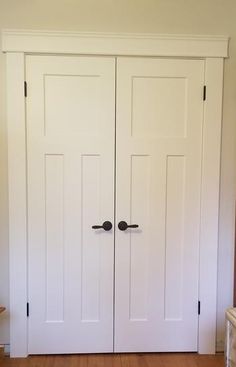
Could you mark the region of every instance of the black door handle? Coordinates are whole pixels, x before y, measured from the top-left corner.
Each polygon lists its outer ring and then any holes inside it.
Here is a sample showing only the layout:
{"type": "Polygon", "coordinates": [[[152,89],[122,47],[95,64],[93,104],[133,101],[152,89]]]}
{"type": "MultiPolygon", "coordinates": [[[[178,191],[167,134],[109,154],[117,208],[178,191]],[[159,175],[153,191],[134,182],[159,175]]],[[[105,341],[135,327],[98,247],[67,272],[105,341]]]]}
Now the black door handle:
{"type": "Polygon", "coordinates": [[[108,231],[112,229],[112,223],[110,221],[106,221],[101,225],[93,225],[92,228],[95,229],[105,229],[103,230],[108,231]]]}
{"type": "Polygon", "coordinates": [[[140,225],[134,224],[129,225],[124,221],[120,221],[118,224],[118,228],[122,231],[124,231],[128,228],[138,228],[139,226],[140,225]]]}

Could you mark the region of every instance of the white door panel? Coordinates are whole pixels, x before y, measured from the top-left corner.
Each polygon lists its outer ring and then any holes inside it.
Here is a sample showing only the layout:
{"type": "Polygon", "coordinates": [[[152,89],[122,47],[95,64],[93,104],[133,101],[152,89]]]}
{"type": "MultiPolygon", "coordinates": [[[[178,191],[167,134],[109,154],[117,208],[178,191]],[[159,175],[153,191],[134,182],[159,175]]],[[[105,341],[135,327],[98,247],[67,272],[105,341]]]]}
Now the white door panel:
{"type": "Polygon", "coordinates": [[[202,91],[204,80],[204,61],[199,60],[126,58],[118,57],[115,71],[115,59],[110,57],[26,56],[26,73],[28,84],[27,111],[28,212],[29,272],[29,353],[85,353],[108,352],[143,351],[196,351],[198,330],[198,257],[201,181],[202,129],[203,110],[202,91]],[[140,226],[122,231],[116,227],[121,220],[140,226]],[[106,220],[113,224],[112,230],[92,229],[92,225],[101,225],[106,220]],[[116,194],[114,190],[115,145],[116,149],[116,194]],[[114,195],[116,199],[116,223],[114,223],[114,195]],[[115,315],[113,315],[113,301],[115,305],[115,315]]]}
{"type": "Polygon", "coordinates": [[[26,68],[29,82],[27,105],[28,183],[29,251],[29,299],[30,307],[29,330],[29,353],[111,352],[113,348],[113,279],[114,231],[93,230],[91,225],[100,224],[107,220],[114,222],[113,218],[114,186],[113,182],[114,160],[114,98],[115,94],[114,59],[110,58],[68,57],[44,57],[28,56],[26,68]]]}
{"type": "Polygon", "coordinates": [[[197,351],[198,306],[198,254],[200,207],[202,121],[203,113],[202,92],[204,76],[204,61],[140,59],[119,58],[117,68],[117,173],[116,214],[117,222],[125,221],[129,224],[139,224],[139,229],[118,230],[116,235],[115,332],[115,351],[197,351]]]}

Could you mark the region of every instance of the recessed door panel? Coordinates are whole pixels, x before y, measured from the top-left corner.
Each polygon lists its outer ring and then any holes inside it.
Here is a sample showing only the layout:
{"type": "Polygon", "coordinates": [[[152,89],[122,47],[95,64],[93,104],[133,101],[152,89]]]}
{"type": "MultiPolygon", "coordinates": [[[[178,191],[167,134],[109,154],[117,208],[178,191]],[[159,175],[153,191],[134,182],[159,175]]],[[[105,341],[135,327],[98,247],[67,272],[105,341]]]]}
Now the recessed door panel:
{"type": "Polygon", "coordinates": [[[54,134],[55,130],[59,133],[75,134],[84,133],[90,134],[92,133],[98,135],[102,125],[101,99],[103,98],[101,91],[103,80],[102,76],[98,74],[96,75],[84,75],[82,72],[81,75],[45,75],[44,78],[45,104],[45,134],[54,134]],[[53,108],[57,105],[57,109],[53,108]]]}
{"type": "Polygon", "coordinates": [[[117,221],[125,221],[129,224],[139,224],[138,228],[129,228],[125,231],[118,230],[116,235],[115,318],[115,352],[150,351],[196,351],[198,330],[198,258],[201,176],[201,154],[203,107],[202,95],[204,76],[204,62],[200,60],[142,59],[119,58],[117,66],[117,134],[116,215],[117,221]]]}
{"type": "Polygon", "coordinates": [[[165,283],[164,287],[165,291],[165,297],[164,301],[165,307],[165,320],[183,320],[183,264],[184,237],[185,213],[185,182],[186,158],[182,156],[167,156],[166,169],[166,203],[165,212],[166,216],[165,233],[165,283]]]}
{"type": "MultiPolygon", "coordinates": [[[[148,294],[147,290],[149,270],[148,263],[148,248],[142,245],[144,242],[148,242],[148,232],[143,232],[138,228],[132,230],[132,236],[127,233],[130,241],[129,246],[130,275],[129,284],[130,289],[129,300],[129,316],[130,320],[146,320],[148,313],[148,294]]],[[[148,227],[147,219],[149,210],[150,194],[149,188],[150,176],[149,156],[139,155],[133,155],[130,162],[131,176],[131,182],[130,191],[131,195],[130,200],[130,215],[129,222],[131,223],[142,222],[144,227],[148,227]],[[140,171],[142,172],[142,176],[140,176],[140,171]]]]}
{"type": "Polygon", "coordinates": [[[163,75],[161,76],[132,76],[132,136],[137,137],[150,136],[161,137],[184,137],[186,133],[186,109],[188,85],[187,78],[183,77],[168,76],[163,75]]]}
{"type": "Polygon", "coordinates": [[[29,276],[29,302],[30,306],[29,329],[29,353],[70,353],[109,352],[113,351],[113,283],[114,237],[113,229],[109,231],[91,229],[93,225],[98,225],[109,219],[114,224],[114,178],[115,76],[115,62],[113,58],[67,57],[50,57],[28,56],[26,64],[26,71],[28,83],[27,112],[28,203],[29,276]]]}
{"type": "Polygon", "coordinates": [[[46,279],[46,303],[45,307],[46,313],[46,322],[64,322],[64,181],[64,159],[63,155],[45,155],[45,226],[45,233],[46,279]]]}

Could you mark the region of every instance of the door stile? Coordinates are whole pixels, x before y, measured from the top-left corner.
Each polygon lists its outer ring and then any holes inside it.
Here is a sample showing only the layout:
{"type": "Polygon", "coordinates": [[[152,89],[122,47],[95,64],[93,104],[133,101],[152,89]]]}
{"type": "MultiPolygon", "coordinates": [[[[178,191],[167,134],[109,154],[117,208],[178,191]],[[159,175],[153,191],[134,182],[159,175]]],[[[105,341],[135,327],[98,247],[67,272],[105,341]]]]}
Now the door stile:
{"type": "Polygon", "coordinates": [[[117,190],[117,186],[116,188],[117,183],[116,179],[117,173],[117,124],[117,57],[115,57],[115,116],[114,123],[115,121],[114,134],[114,248],[113,269],[114,269],[113,276],[113,354],[115,351],[115,308],[116,280],[116,241],[117,221],[116,214],[117,190]]]}

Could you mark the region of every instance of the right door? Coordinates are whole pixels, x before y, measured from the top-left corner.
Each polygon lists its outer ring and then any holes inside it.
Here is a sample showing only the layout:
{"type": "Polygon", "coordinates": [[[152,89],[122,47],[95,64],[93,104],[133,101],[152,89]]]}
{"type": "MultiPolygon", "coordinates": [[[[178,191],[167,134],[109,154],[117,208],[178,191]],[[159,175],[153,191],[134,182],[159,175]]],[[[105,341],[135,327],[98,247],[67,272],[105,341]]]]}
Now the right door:
{"type": "Polygon", "coordinates": [[[203,60],[118,58],[117,63],[117,161],[116,184],[117,193],[116,208],[117,223],[125,221],[129,224],[138,224],[138,228],[117,229],[115,263],[115,352],[136,351],[197,351],[198,321],[198,275],[199,253],[200,209],[202,140],[204,65],[203,60]]]}

